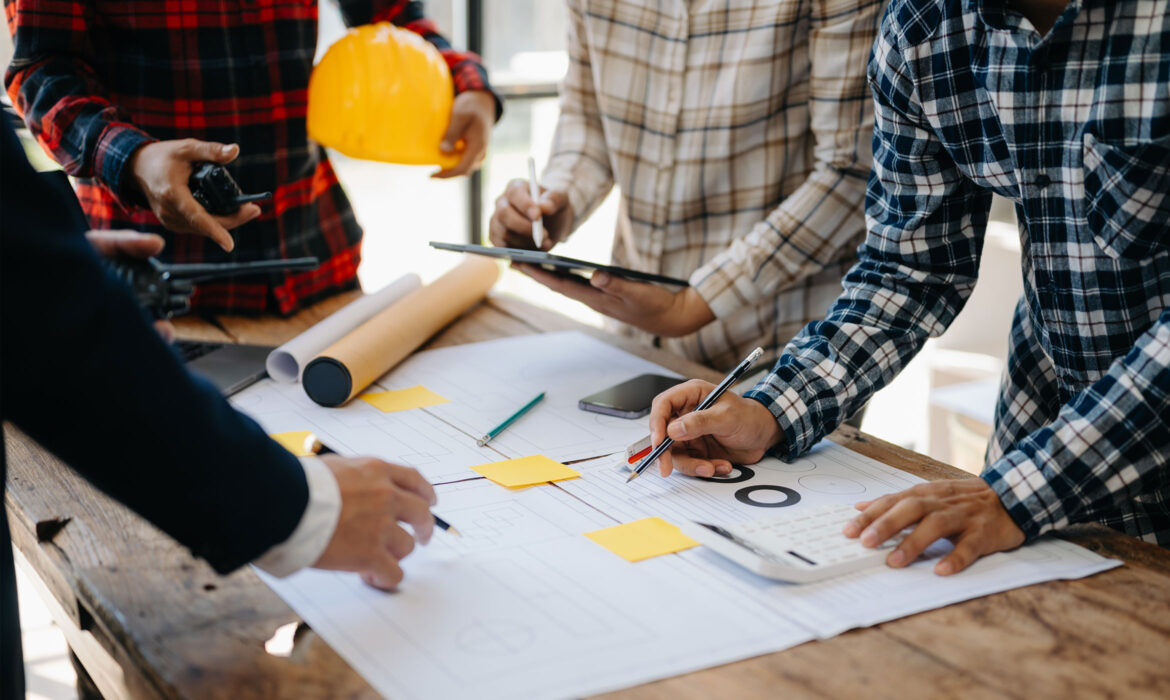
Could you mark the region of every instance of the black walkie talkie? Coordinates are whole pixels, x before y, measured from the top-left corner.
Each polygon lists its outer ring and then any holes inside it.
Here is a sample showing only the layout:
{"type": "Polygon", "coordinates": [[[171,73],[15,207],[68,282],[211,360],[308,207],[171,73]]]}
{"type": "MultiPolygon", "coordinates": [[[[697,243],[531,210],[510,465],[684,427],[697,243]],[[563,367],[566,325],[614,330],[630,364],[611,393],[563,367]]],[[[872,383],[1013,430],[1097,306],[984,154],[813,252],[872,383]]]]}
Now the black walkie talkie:
{"type": "Polygon", "coordinates": [[[221,216],[234,214],[246,203],[266,200],[272,197],[272,192],[244,195],[239,186],[224,167],[218,164],[209,162],[195,163],[189,182],[189,187],[194,198],[211,214],[221,216]]]}

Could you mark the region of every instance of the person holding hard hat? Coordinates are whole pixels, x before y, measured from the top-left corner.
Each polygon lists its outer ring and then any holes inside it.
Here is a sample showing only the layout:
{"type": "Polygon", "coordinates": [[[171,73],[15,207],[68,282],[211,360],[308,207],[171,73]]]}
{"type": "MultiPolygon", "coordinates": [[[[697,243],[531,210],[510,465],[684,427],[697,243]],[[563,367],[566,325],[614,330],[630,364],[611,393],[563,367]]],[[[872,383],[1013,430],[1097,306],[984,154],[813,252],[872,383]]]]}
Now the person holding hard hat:
{"type": "MultiPolygon", "coordinates": [[[[309,140],[306,123],[317,32],[318,3],[259,0],[222,14],[199,10],[194,3],[179,3],[164,13],[145,1],[49,3],[44,0],[4,0],[16,53],[4,77],[9,96],[40,144],[76,181],[77,192],[93,229],[132,229],[164,235],[166,262],[202,262],[316,256],[323,262],[317,270],[203,284],[194,296],[192,306],[206,311],[291,313],[327,295],[355,287],[363,232],[321,146],[309,140]],[[244,204],[236,214],[215,217],[196,202],[187,186],[193,162],[223,163],[244,192],[274,192],[270,205],[244,204]]],[[[390,22],[426,40],[408,44],[407,58],[350,74],[380,72],[382,90],[406,90],[415,96],[445,92],[445,114],[428,114],[426,134],[398,132],[399,142],[433,140],[413,162],[443,164],[435,176],[447,179],[477,170],[485,154],[491,127],[503,111],[477,55],[455,51],[423,14],[421,1],[339,1],[343,18],[351,26],[390,22]],[[408,72],[422,67],[424,76],[408,72]]],[[[393,130],[392,124],[376,124],[369,132],[393,130]]]]}

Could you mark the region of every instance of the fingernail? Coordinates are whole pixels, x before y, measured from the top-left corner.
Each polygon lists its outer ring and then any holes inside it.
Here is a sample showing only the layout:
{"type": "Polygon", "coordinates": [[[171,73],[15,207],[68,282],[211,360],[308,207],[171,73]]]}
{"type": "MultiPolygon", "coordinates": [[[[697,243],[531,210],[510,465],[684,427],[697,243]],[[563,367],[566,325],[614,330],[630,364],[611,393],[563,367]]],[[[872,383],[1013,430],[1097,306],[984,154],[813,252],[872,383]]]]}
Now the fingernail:
{"type": "Polygon", "coordinates": [[[867,547],[873,547],[879,544],[877,533],[871,528],[867,528],[861,535],[861,543],[867,547]]]}
{"type": "Polygon", "coordinates": [[[954,571],[954,567],[953,563],[944,561],[939,563],[936,568],[936,573],[940,575],[951,575],[954,571]]]}
{"type": "Polygon", "coordinates": [[[541,212],[538,207],[533,207],[528,210],[528,215],[530,219],[535,220],[540,217],[541,212]]]}
{"type": "Polygon", "coordinates": [[[704,477],[710,477],[714,475],[714,470],[708,465],[701,465],[696,468],[696,475],[704,477]]]}
{"type": "Polygon", "coordinates": [[[449,141],[443,141],[440,145],[441,151],[445,152],[449,152],[452,150],[453,146],[449,141]]]}
{"type": "Polygon", "coordinates": [[[232,150],[232,146],[230,145],[225,145],[221,147],[221,150],[224,155],[228,155],[230,154],[232,150]]]}
{"type": "Polygon", "coordinates": [[[842,531],[844,535],[851,538],[856,537],[859,533],[860,529],[858,524],[853,521],[849,521],[844,527],[842,531]]]}
{"type": "Polygon", "coordinates": [[[598,287],[605,287],[611,282],[611,276],[607,273],[599,271],[594,273],[591,279],[593,286],[598,287]]]}
{"type": "Polygon", "coordinates": [[[887,562],[890,567],[902,567],[906,562],[906,554],[900,550],[895,550],[888,558],[887,562]]]}

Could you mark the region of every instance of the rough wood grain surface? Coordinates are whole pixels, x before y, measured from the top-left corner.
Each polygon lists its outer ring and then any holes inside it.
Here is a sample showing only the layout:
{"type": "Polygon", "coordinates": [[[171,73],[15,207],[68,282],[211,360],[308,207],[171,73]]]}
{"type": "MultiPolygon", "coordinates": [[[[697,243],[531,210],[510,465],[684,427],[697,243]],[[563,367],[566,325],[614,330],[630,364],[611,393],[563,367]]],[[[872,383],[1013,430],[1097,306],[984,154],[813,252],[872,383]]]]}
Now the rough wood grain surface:
{"type": "MultiPolygon", "coordinates": [[[[263,644],[279,626],[298,621],[297,616],[248,569],[223,578],[125,508],[105,497],[12,427],[5,426],[10,471],[6,506],[15,544],[56,602],[57,618],[116,697],[255,698],[342,698],[374,696],[368,685],[311,630],[302,630],[290,658],[267,655],[263,644]]],[[[1170,679],[1170,552],[1100,527],[1074,528],[1065,536],[1104,555],[1123,559],[1127,566],[1081,581],[1046,583],[943,608],[781,652],[609,694],[610,698],[809,697],[937,698],[942,697],[1166,697],[1170,679]]],[[[554,330],[580,329],[690,376],[718,379],[717,372],[581,325],[507,297],[491,297],[434,338],[427,348],[554,330]]],[[[287,319],[183,319],[178,325],[182,337],[276,345],[321,318],[324,307],[287,319]]],[[[845,446],[929,479],[970,475],[850,429],[841,429],[831,437],[845,446]]]]}

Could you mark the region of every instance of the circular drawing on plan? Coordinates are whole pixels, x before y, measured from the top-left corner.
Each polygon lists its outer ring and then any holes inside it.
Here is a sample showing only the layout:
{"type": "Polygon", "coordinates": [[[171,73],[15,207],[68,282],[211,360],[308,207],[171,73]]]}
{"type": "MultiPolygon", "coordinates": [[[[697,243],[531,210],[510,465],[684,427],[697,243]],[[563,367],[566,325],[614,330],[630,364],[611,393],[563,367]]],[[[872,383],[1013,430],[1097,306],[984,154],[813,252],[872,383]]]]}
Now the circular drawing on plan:
{"type": "Polygon", "coordinates": [[[860,494],[866,492],[866,487],[861,483],[851,479],[841,477],[824,475],[808,475],[799,478],[798,481],[801,486],[815,492],[824,494],[841,495],[860,494]]]}
{"type": "Polygon", "coordinates": [[[700,480],[708,482],[719,483],[740,483],[749,480],[755,476],[755,471],[748,467],[737,465],[733,465],[733,475],[725,477],[695,477],[700,480]]]}
{"type": "Polygon", "coordinates": [[[775,508],[791,506],[800,502],[801,498],[799,493],[787,487],[771,485],[758,485],[741,488],[735,494],[736,500],[747,505],[768,508],[775,508]],[[784,500],[777,500],[777,495],[782,495],[784,500]]]}
{"type": "Polygon", "coordinates": [[[507,656],[523,650],[532,644],[535,636],[531,628],[508,620],[477,620],[462,630],[456,637],[456,644],[459,649],[468,653],[490,656],[507,656]]]}
{"type": "Polygon", "coordinates": [[[813,461],[809,459],[803,459],[793,463],[787,463],[776,461],[769,461],[769,468],[773,470],[788,473],[799,473],[812,471],[817,468],[817,464],[813,461]]]}

